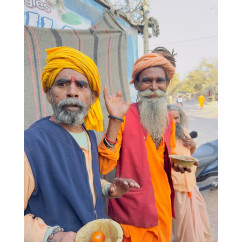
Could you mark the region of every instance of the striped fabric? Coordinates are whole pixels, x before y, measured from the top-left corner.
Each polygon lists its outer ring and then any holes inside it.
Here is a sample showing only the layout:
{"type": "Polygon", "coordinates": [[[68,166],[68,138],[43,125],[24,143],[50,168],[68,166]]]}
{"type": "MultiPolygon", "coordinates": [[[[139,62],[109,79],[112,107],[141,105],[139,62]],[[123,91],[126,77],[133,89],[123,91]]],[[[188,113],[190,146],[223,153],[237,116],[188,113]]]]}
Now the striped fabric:
{"type": "MultiPolygon", "coordinates": [[[[98,67],[101,80],[101,85],[102,91],[105,86],[109,87],[110,92],[115,93],[120,90],[123,95],[123,99],[130,101],[129,82],[127,77],[126,52],[126,33],[113,17],[106,11],[105,12],[101,20],[94,25],[88,30],[62,30],[42,28],[27,26],[24,27],[24,65],[25,83],[24,88],[25,100],[24,112],[25,117],[24,128],[26,129],[37,120],[48,115],[52,115],[52,110],[51,106],[47,101],[45,94],[42,90],[41,85],[41,73],[45,65],[46,53],[45,49],[57,46],[68,46],[79,50],[93,59],[98,67]]],[[[103,95],[101,95],[100,99],[104,117],[104,131],[106,130],[108,121],[103,95]]],[[[96,133],[99,142],[102,136],[102,133],[96,133]]]]}

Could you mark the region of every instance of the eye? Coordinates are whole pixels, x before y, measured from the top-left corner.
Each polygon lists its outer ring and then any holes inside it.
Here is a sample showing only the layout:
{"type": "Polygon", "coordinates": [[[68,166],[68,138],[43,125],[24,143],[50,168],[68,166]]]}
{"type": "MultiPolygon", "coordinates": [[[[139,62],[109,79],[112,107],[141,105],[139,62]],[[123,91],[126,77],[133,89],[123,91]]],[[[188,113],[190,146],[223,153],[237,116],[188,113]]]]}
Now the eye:
{"type": "Polygon", "coordinates": [[[80,82],[79,85],[79,87],[84,89],[88,88],[88,84],[84,82],[80,82]]]}
{"type": "Polygon", "coordinates": [[[67,86],[67,83],[65,82],[60,82],[59,81],[58,86],[61,87],[67,86]]]}
{"type": "Polygon", "coordinates": [[[157,83],[164,83],[166,80],[163,78],[159,78],[155,81],[157,81],[157,83]]]}
{"type": "Polygon", "coordinates": [[[146,78],[141,80],[143,81],[141,82],[146,83],[150,83],[151,81],[151,79],[146,78]]]}

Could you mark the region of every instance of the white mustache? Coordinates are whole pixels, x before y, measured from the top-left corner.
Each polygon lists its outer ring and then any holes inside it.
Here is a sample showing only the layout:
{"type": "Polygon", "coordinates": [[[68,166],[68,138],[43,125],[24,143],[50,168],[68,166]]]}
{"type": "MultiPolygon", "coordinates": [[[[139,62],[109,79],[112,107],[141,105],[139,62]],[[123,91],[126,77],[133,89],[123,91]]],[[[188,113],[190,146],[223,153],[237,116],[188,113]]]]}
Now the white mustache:
{"type": "Polygon", "coordinates": [[[139,91],[138,94],[138,98],[147,97],[153,96],[158,97],[167,97],[167,94],[164,92],[158,89],[158,90],[153,91],[149,89],[143,91],[139,91]]]}

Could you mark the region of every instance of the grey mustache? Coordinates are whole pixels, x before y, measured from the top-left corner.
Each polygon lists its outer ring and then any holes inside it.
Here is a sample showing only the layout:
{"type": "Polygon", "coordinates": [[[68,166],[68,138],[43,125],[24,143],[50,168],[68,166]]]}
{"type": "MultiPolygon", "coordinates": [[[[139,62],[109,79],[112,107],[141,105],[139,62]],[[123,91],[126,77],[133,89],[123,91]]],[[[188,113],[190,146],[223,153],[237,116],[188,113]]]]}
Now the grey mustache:
{"type": "Polygon", "coordinates": [[[85,104],[83,103],[79,100],[72,98],[66,98],[68,99],[61,100],[58,104],[58,108],[61,107],[70,106],[74,106],[82,108],[85,107],[85,104]]]}

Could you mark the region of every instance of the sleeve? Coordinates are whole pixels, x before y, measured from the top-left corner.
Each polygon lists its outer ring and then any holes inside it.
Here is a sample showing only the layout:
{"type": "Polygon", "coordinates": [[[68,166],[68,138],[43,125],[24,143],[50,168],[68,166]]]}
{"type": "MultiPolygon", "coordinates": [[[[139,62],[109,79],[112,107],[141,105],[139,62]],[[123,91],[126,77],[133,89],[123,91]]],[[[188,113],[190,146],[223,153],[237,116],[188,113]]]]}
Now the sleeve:
{"type": "Polygon", "coordinates": [[[115,168],[117,164],[117,160],[119,159],[119,154],[122,142],[122,134],[124,129],[125,123],[125,116],[124,118],[124,122],[122,123],[117,136],[118,143],[115,146],[115,147],[114,151],[112,151],[106,147],[103,141],[103,137],[98,147],[99,162],[100,172],[103,175],[105,175],[111,171],[115,168]]]}
{"type": "Polygon", "coordinates": [[[172,155],[176,155],[177,153],[175,151],[176,146],[175,137],[175,130],[176,126],[175,128],[175,123],[173,119],[171,119],[171,132],[170,141],[171,153],[172,155]]]}
{"type": "MultiPolygon", "coordinates": [[[[32,241],[39,242],[43,242],[46,230],[50,227],[46,225],[42,219],[37,217],[35,219],[33,214],[28,214],[24,216],[24,241],[27,242],[34,242],[32,241]]],[[[24,211],[27,207],[29,198],[30,198],[35,188],[35,183],[34,178],[31,167],[29,163],[29,161],[25,153],[24,154],[24,211]]]]}

